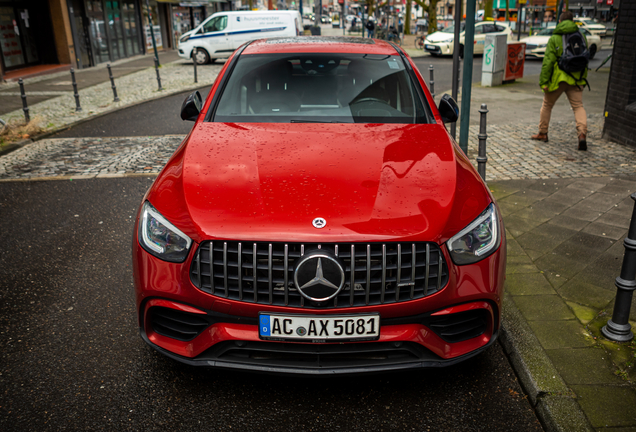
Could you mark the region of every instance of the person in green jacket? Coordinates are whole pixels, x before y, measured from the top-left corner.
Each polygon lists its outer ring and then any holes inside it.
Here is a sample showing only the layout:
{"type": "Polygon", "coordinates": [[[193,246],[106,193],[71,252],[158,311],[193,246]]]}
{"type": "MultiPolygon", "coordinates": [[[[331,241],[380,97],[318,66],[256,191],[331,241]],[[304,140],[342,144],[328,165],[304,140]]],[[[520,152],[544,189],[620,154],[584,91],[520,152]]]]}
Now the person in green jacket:
{"type": "Polygon", "coordinates": [[[558,66],[558,60],[563,52],[562,35],[579,31],[578,27],[573,21],[573,13],[566,11],[561,14],[560,21],[548,42],[542,65],[539,83],[544,93],[544,98],[540,113],[539,133],[530,138],[548,143],[548,130],[552,109],[561,94],[565,92],[575,116],[579,145],[578,150],[587,150],[586,136],[587,132],[587,118],[582,99],[583,88],[586,84],[587,70],[571,74],[562,71],[558,66]]]}

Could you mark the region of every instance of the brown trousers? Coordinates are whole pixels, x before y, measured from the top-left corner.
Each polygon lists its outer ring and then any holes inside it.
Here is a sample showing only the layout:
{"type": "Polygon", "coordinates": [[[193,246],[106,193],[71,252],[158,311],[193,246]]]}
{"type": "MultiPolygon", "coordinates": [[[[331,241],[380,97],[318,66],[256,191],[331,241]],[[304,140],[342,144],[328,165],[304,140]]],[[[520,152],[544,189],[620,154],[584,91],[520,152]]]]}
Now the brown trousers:
{"type": "Polygon", "coordinates": [[[587,121],[586,112],[583,106],[582,97],[583,92],[582,88],[577,87],[561,81],[558,88],[554,91],[544,93],[544,98],[540,113],[539,132],[547,135],[553,106],[554,106],[561,94],[565,92],[574,113],[576,123],[576,127],[578,135],[587,134],[587,121]]]}

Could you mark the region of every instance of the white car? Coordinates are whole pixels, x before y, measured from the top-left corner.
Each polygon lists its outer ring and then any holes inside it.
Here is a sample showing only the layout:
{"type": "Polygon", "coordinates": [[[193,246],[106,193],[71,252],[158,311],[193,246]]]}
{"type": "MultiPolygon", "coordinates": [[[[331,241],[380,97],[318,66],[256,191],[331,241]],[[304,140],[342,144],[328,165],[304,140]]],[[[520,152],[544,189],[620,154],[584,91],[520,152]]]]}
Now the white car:
{"type": "Polygon", "coordinates": [[[600,24],[592,19],[588,17],[575,17],[573,21],[581,28],[582,28],[597,36],[602,37],[606,35],[607,31],[606,27],[604,25],[600,24]]]}
{"type": "MultiPolygon", "coordinates": [[[[441,55],[452,55],[454,52],[454,24],[445,29],[431,34],[427,36],[424,42],[424,47],[427,52],[434,56],[441,55]]],[[[489,34],[494,35],[505,34],[510,41],[512,35],[512,31],[508,26],[502,23],[490,21],[479,22],[475,25],[474,42],[474,54],[483,54],[486,36],[489,34]]],[[[459,56],[463,57],[465,34],[465,23],[461,22],[460,45],[459,56]]]]}
{"type": "MultiPolygon", "coordinates": [[[[553,34],[554,28],[546,28],[532,36],[521,39],[520,42],[526,42],[526,56],[529,56],[539,58],[544,58],[546,47],[550,38],[553,34]]],[[[590,53],[590,59],[592,59],[601,47],[601,38],[598,36],[591,33],[585,29],[581,28],[579,30],[585,35],[588,45],[588,49],[590,53]]]]}

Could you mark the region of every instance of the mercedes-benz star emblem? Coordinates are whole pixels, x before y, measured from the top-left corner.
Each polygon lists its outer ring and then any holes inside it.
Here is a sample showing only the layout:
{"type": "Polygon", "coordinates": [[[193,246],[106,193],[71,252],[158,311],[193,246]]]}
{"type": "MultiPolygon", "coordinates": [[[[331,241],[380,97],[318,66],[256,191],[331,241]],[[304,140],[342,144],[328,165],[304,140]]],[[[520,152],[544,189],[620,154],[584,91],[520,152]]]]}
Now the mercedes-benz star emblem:
{"type": "Polygon", "coordinates": [[[312,301],[321,302],[334,298],[344,287],[345,277],[344,269],[335,256],[323,251],[315,251],[304,255],[297,264],[294,274],[294,280],[296,287],[302,296],[312,301]]]}
{"type": "Polygon", "coordinates": [[[315,228],[320,229],[326,226],[326,220],[323,218],[315,218],[312,222],[312,224],[315,228]]]}

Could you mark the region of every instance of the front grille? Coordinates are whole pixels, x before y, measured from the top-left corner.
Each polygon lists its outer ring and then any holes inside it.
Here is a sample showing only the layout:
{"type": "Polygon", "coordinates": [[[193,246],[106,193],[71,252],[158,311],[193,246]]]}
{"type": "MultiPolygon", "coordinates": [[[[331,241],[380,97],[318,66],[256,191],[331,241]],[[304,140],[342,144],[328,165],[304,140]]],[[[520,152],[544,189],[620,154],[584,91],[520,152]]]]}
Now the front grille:
{"type": "Polygon", "coordinates": [[[454,343],[459,342],[473,338],[483,334],[486,330],[488,319],[488,312],[482,308],[475,310],[440,316],[433,316],[427,324],[432,330],[446,342],[454,343]]]}
{"type": "Polygon", "coordinates": [[[417,299],[433,294],[443,288],[448,283],[448,269],[438,245],[434,243],[311,244],[289,243],[254,243],[231,241],[208,242],[201,243],[193,260],[190,273],[192,283],[202,291],[221,297],[250,303],[309,308],[339,308],[396,303],[417,299]],[[293,282],[293,272],[296,261],[305,254],[319,249],[331,252],[343,263],[346,276],[344,288],[334,299],[321,304],[309,301],[300,295],[293,282]]]}
{"type": "Polygon", "coordinates": [[[189,341],[193,339],[197,336],[210,325],[207,319],[201,316],[176,310],[170,308],[158,307],[152,307],[149,312],[150,314],[150,323],[154,332],[164,336],[183,341],[189,341]]]}

